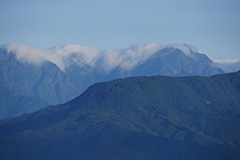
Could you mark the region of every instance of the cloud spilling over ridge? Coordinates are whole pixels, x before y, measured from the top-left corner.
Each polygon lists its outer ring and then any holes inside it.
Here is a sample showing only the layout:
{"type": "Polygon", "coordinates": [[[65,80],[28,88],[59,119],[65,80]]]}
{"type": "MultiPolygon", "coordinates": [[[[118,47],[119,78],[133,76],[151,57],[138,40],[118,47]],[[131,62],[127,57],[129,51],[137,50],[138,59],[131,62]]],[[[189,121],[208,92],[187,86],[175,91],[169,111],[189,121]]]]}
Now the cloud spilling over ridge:
{"type": "Polygon", "coordinates": [[[117,67],[119,67],[126,70],[130,70],[132,69],[139,64],[143,63],[146,60],[154,54],[164,46],[157,43],[149,43],[147,44],[139,44],[131,46],[129,48],[118,50],[105,50],[100,52],[98,61],[97,61],[102,69],[106,71],[109,71],[117,67]]]}
{"type": "Polygon", "coordinates": [[[97,55],[99,52],[98,50],[83,46],[77,45],[60,45],[50,49],[44,49],[36,47],[32,47],[25,44],[11,43],[9,44],[4,45],[7,49],[8,53],[13,52],[16,56],[16,57],[20,62],[38,65],[47,60],[57,65],[60,69],[64,71],[66,67],[67,67],[73,63],[77,63],[80,65],[86,65],[93,66],[94,64],[94,59],[97,55]]]}
{"type": "Polygon", "coordinates": [[[48,57],[50,58],[51,55],[45,50],[40,48],[35,47],[31,47],[25,44],[11,43],[12,44],[7,44],[3,46],[7,48],[8,53],[11,52],[15,53],[16,54],[16,58],[20,61],[24,62],[31,63],[38,65],[39,65],[48,57]]]}
{"type": "Polygon", "coordinates": [[[63,71],[69,66],[73,64],[78,64],[78,65],[97,69],[101,71],[105,71],[108,72],[117,67],[121,68],[125,70],[130,70],[142,63],[152,56],[158,51],[162,49],[171,47],[182,50],[186,55],[191,56],[192,53],[200,53],[194,46],[188,45],[177,45],[179,44],[171,45],[164,45],[157,43],[137,44],[124,49],[114,50],[102,50],[94,49],[89,47],[77,45],[59,45],[50,49],[44,49],[36,47],[32,47],[25,44],[10,43],[2,46],[7,49],[8,53],[12,53],[16,54],[16,58],[21,62],[26,63],[38,65],[47,60],[55,64],[63,71]]]}
{"type": "MultiPolygon", "coordinates": [[[[86,65],[92,67],[94,67],[97,55],[98,55],[100,51],[99,50],[90,48],[85,46],[75,45],[59,45],[47,51],[49,52],[59,59],[63,64],[63,66],[59,68],[63,69],[74,63],[76,63],[83,66],[86,65]]],[[[50,60],[50,61],[54,63],[54,60],[50,60]]]]}
{"type": "Polygon", "coordinates": [[[197,53],[202,54],[196,47],[192,45],[182,44],[175,44],[171,45],[167,45],[165,46],[176,48],[183,51],[186,55],[191,56],[193,52],[194,53],[197,53]]]}
{"type": "Polygon", "coordinates": [[[240,60],[238,59],[222,58],[224,59],[213,59],[212,58],[213,62],[221,64],[231,64],[235,63],[240,62],[240,60]]]}
{"type": "Polygon", "coordinates": [[[240,60],[238,59],[234,59],[224,58],[222,59],[212,59],[212,62],[213,60],[215,66],[222,69],[223,71],[227,73],[230,72],[234,72],[239,71],[240,67],[240,60]]]}

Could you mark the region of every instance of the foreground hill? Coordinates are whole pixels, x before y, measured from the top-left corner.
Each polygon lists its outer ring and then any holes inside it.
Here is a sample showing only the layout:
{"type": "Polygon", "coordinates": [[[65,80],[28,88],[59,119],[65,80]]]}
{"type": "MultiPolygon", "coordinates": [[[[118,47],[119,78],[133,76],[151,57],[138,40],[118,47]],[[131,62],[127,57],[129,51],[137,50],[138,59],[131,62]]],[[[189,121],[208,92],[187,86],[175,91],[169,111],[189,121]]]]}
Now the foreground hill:
{"type": "Polygon", "coordinates": [[[71,101],[61,105],[48,107],[37,112],[30,114],[7,120],[0,121],[0,159],[96,159],[123,159],[127,160],[138,159],[169,160],[196,160],[209,159],[223,160],[227,159],[236,160],[240,159],[240,72],[230,74],[213,76],[214,77],[185,77],[179,78],[159,76],[127,78],[101,83],[94,84],[78,97],[71,101]]]}
{"type": "MultiPolygon", "coordinates": [[[[48,50],[35,47],[31,47],[26,45],[13,43],[0,46],[0,86],[8,89],[9,91],[18,96],[26,96],[41,100],[53,105],[64,103],[78,96],[91,85],[96,82],[104,81],[131,76],[149,76],[156,75],[179,76],[188,76],[192,75],[209,76],[224,72],[221,69],[214,66],[214,62],[205,55],[200,53],[196,48],[190,45],[163,45],[155,43],[133,45],[126,49],[114,50],[98,50],[87,47],[76,45],[69,45],[57,46],[48,50]]],[[[10,107],[10,104],[0,104],[0,108],[8,109],[6,114],[0,115],[0,118],[16,116],[16,112],[10,107]]],[[[18,110],[23,111],[20,113],[27,113],[46,107],[36,103],[34,109],[26,110],[26,106],[18,106],[18,110]]]]}

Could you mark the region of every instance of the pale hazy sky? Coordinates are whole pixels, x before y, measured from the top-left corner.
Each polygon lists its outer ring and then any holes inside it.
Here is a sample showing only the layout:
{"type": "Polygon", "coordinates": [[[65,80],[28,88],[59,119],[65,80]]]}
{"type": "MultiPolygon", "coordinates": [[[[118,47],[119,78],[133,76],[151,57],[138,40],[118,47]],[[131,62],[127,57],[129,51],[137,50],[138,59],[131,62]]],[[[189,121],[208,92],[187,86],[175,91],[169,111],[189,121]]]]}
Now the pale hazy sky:
{"type": "Polygon", "coordinates": [[[185,44],[191,44],[197,47],[201,51],[213,58],[222,58],[227,57],[240,59],[240,0],[0,0],[0,44],[12,42],[25,43],[31,46],[50,48],[59,44],[78,44],[87,46],[98,49],[116,49],[125,48],[133,44],[141,43],[156,42],[166,44],[176,43],[185,44]]]}

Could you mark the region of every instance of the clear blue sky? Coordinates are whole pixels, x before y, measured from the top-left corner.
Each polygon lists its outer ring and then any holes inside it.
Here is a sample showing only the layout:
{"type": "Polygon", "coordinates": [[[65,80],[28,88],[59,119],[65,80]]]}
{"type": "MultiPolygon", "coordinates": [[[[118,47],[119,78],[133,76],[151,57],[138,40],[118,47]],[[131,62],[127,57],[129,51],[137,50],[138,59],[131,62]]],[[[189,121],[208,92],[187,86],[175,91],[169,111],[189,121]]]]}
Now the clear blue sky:
{"type": "Polygon", "coordinates": [[[194,45],[209,56],[213,58],[220,58],[227,57],[240,59],[240,0],[0,0],[0,44],[12,42],[25,43],[31,46],[36,46],[46,48],[50,48],[59,44],[78,44],[100,49],[118,49],[127,47],[130,45],[138,43],[157,42],[165,44],[172,43],[184,43],[194,45]]]}

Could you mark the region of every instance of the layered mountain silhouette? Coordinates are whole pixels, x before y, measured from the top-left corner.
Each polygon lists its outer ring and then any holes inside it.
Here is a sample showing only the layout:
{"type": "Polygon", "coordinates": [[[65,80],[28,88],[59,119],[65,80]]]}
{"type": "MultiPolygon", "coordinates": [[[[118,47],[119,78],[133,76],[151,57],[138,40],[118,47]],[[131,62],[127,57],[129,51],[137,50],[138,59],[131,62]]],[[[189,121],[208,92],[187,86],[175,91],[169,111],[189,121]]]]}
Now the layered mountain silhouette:
{"type": "Polygon", "coordinates": [[[0,102],[4,101],[0,106],[1,110],[6,110],[0,113],[0,118],[6,118],[25,113],[32,112],[47,106],[46,104],[58,104],[66,102],[78,96],[91,85],[97,82],[132,76],[147,76],[156,75],[179,76],[193,76],[191,75],[208,76],[223,73],[223,70],[214,66],[214,62],[205,55],[201,53],[194,47],[190,45],[162,45],[157,43],[141,44],[135,45],[125,49],[115,50],[98,50],[87,47],[76,45],[67,45],[57,46],[48,50],[35,47],[32,47],[22,44],[13,43],[0,46],[0,81],[1,87],[6,89],[16,96],[27,96],[31,102],[21,105],[19,104],[17,109],[22,111],[16,114],[16,107],[9,107],[12,106],[0,98],[0,102]],[[34,107],[31,109],[27,109],[26,104],[31,103],[34,107]],[[35,100],[40,100],[41,104],[38,101],[34,104],[35,100]]]}
{"type": "Polygon", "coordinates": [[[235,73],[219,75],[210,77],[201,77],[197,76],[189,77],[168,77],[162,76],[140,77],[135,77],[115,80],[107,82],[97,83],[88,88],[84,93],[72,100],[64,104],[55,106],[48,107],[37,112],[11,119],[0,121],[0,159],[74,159],[123,159],[128,160],[132,159],[177,160],[191,160],[214,159],[223,160],[227,159],[236,160],[240,159],[240,71],[235,73]]]}

